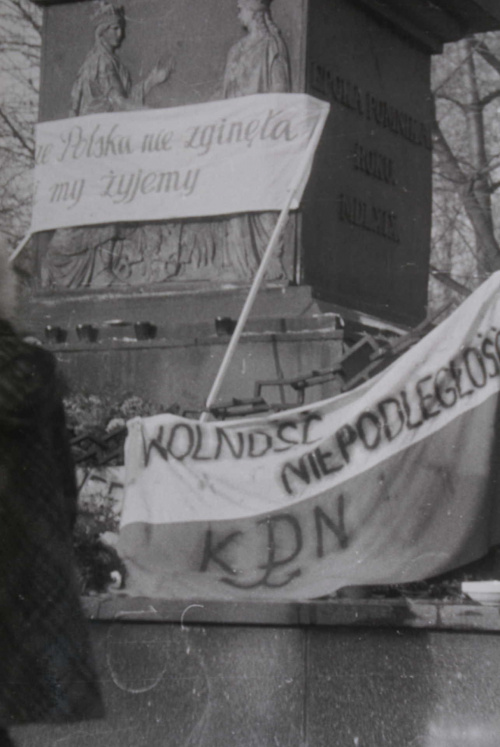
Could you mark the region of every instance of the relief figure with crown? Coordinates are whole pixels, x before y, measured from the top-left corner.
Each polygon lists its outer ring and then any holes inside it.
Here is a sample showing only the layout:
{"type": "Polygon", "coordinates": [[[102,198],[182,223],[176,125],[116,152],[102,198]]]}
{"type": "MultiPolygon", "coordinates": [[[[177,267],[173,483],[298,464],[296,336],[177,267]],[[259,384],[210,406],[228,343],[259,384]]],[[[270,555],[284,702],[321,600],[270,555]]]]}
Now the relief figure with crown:
{"type": "MultiPolygon", "coordinates": [[[[152,264],[154,257],[148,247],[153,243],[146,226],[105,224],[99,226],[58,229],[51,238],[42,274],[42,281],[45,286],[62,288],[103,287],[118,284],[131,284],[150,281],[153,273],[152,264]]],[[[123,10],[104,0],[97,0],[92,18],[94,29],[94,44],[81,66],[71,91],[71,106],[69,114],[74,117],[90,114],[132,110],[144,108],[147,94],[156,86],[166,81],[170,74],[172,66],[155,66],[144,80],[132,85],[130,72],[121,61],[117,52],[124,38],[125,26],[125,16],[123,10]]]]}

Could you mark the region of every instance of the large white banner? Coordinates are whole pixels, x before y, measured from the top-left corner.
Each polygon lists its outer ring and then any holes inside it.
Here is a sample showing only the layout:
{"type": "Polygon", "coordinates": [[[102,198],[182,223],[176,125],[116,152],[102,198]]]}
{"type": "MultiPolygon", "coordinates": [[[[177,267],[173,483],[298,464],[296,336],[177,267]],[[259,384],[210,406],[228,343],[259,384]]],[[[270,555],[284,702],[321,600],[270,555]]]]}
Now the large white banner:
{"type": "Polygon", "coordinates": [[[325,595],[347,584],[394,583],[423,579],[477,559],[500,539],[500,464],[498,407],[500,383],[500,273],[496,273],[457,310],[453,315],[383,373],[350,393],[310,406],[265,417],[205,424],[167,414],[130,422],[126,456],[126,488],[119,547],[129,570],[128,589],[131,594],[170,596],[301,598],[325,595]]]}
{"type": "Polygon", "coordinates": [[[304,175],[291,208],[296,209],[308,176],[314,152],[329,110],[328,104],[305,94],[261,94],[190,106],[90,115],[38,124],[36,130],[35,196],[32,223],[32,232],[63,227],[114,222],[168,219],[282,209],[292,184],[297,182],[297,175],[304,175]]]}

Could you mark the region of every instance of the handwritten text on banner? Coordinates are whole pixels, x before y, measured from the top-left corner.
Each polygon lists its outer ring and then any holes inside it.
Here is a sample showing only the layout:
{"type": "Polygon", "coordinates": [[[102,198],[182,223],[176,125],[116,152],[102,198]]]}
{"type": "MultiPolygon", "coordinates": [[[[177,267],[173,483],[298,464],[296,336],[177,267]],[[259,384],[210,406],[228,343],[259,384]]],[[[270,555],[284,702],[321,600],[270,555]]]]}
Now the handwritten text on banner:
{"type": "MultiPolygon", "coordinates": [[[[315,148],[329,110],[329,105],[305,94],[260,94],[239,98],[189,106],[92,115],[38,124],[36,131],[35,198],[32,222],[32,231],[99,223],[178,218],[282,209],[291,185],[302,169],[304,176],[301,188],[305,186],[315,148]]],[[[292,207],[297,209],[301,189],[292,207]]]]}
{"type": "Polygon", "coordinates": [[[310,406],[258,418],[204,424],[167,414],[130,422],[126,460],[126,489],[119,547],[129,570],[127,585],[130,594],[169,596],[304,598],[324,595],[348,584],[400,583],[433,576],[474,560],[500,540],[498,396],[500,388],[500,273],[496,273],[445,321],[381,374],[349,393],[310,406]]]}

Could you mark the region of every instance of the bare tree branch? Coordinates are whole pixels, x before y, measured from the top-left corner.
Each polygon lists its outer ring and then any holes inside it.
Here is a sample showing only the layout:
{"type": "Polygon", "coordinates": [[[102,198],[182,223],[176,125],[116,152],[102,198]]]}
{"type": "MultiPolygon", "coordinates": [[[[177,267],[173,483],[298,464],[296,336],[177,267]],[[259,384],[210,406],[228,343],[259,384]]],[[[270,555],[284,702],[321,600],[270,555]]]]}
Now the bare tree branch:
{"type": "Polygon", "coordinates": [[[12,136],[21,143],[21,144],[26,150],[30,155],[33,159],[35,154],[33,145],[27,142],[26,138],[23,134],[20,129],[4,111],[0,107],[0,117],[5,123],[8,127],[12,136]]]}
{"type": "Polygon", "coordinates": [[[491,92],[479,100],[479,107],[484,108],[488,105],[493,101],[500,97],[500,89],[491,92]]]}
{"type": "Polygon", "coordinates": [[[10,243],[16,243],[25,232],[30,216],[32,184],[31,175],[34,153],[34,126],[37,116],[38,92],[38,81],[40,65],[41,31],[41,10],[30,0],[0,0],[0,75],[2,90],[2,100],[0,104],[0,230],[10,243]]]}
{"type": "Polygon", "coordinates": [[[482,40],[477,40],[471,39],[470,42],[472,47],[494,70],[500,74],[500,60],[490,49],[486,43],[482,40]]]}
{"type": "Polygon", "coordinates": [[[432,276],[444,284],[448,287],[457,292],[461,295],[465,297],[469,296],[471,294],[471,290],[465,286],[453,279],[449,273],[440,270],[435,267],[431,263],[430,267],[430,271],[432,276]]]}
{"type": "Polygon", "coordinates": [[[434,140],[436,148],[439,152],[442,160],[443,176],[453,183],[474,229],[477,239],[477,243],[481,253],[478,259],[481,271],[489,273],[500,268],[500,247],[492,231],[491,216],[478,199],[470,178],[463,172],[440,127],[436,122],[434,129],[434,140]]]}
{"type": "Polygon", "coordinates": [[[441,93],[435,94],[435,98],[440,100],[447,101],[453,104],[463,110],[467,109],[465,103],[452,96],[443,92],[439,92],[441,93]]]}
{"type": "Polygon", "coordinates": [[[31,3],[27,3],[22,0],[9,0],[10,4],[16,9],[21,16],[37,33],[41,35],[42,27],[40,22],[38,19],[39,15],[34,12],[33,6],[31,3]]]}

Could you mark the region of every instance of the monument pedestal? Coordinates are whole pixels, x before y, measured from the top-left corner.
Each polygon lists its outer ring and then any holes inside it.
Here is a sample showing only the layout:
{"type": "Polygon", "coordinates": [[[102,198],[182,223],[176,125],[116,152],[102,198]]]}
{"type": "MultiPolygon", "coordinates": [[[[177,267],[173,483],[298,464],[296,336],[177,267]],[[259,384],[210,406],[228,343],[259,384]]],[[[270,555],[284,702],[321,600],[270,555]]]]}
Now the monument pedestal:
{"type": "MultiPolygon", "coordinates": [[[[238,318],[249,291],[248,285],[218,286],[211,284],[186,284],[167,287],[156,286],[104,290],[84,289],[65,292],[41,291],[35,295],[26,295],[21,311],[22,322],[31,332],[42,339],[46,325],[60,326],[68,330],[68,342],[73,335],[78,324],[87,323],[102,326],[116,319],[133,325],[137,321],[149,321],[160,329],[169,325],[195,324],[199,322],[214,324],[216,317],[238,318]]],[[[291,286],[274,284],[267,286],[259,292],[251,313],[251,318],[284,318],[309,316],[320,313],[309,286],[291,286]]]]}
{"type": "MultiPolygon", "coordinates": [[[[135,394],[166,407],[176,404],[183,410],[202,410],[230,339],[228,333],[238,317],[248,292],[247,287],[197,289],[187,287],[174,291],[145,289],[139,294],[136,290],[105,292],[88,290],[62,295],[42,294],[25,302],[22,316],[25,330],[39,339],[55,353],[72,391],[111,396],[116,400],[135,394]],[[93,334],[82,334],[81,325],[90,325],[93,334]],[[136,327],[139,322],[148,323],[142,328],[136,327]]],[[[219,397],[219,401],[254,397],[256,381],[289,378],[334,367],[343,350],[339,315],[320,313],[308,287],[268,286],[259,293],[219,397]]],[[[339,393],[339,382],[330,382],[308,391],[308,401],[320,399],[339,393]]],[[[297,395],[290,388],[286,394],[275,389],[264,392],[274,404],[297,404],[297,395]]]]}

